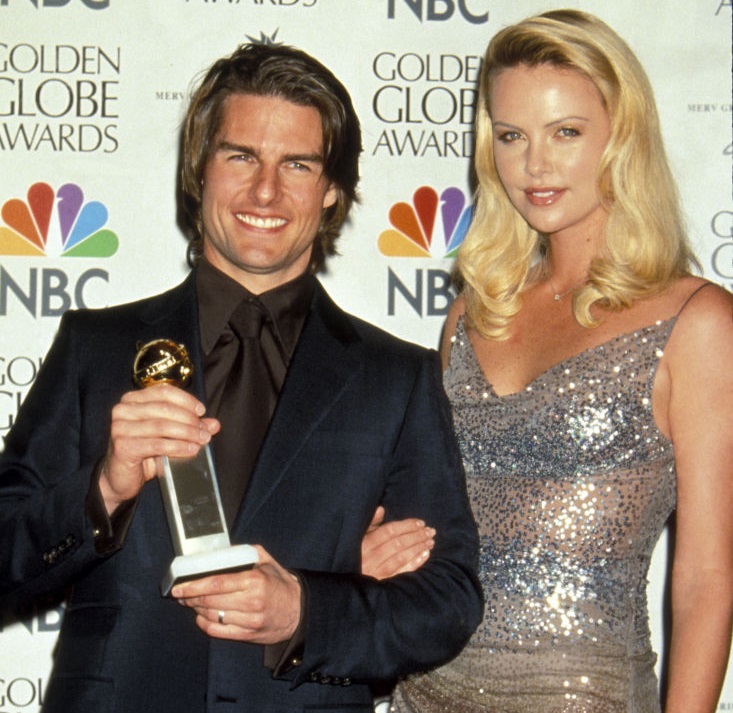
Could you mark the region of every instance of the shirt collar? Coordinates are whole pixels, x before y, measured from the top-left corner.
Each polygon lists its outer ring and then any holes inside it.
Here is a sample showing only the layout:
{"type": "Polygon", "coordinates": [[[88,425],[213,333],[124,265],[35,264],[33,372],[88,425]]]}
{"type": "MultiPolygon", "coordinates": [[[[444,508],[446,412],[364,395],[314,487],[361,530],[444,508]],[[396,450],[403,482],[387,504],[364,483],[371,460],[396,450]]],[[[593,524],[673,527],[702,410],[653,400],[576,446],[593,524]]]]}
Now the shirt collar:
{"type": "Polygon", "coordinates": [[[288,356],[292,355],[311,303],[315,287],[315,278],[307,269],[301,276],[256,296],[202,257],[198,262],[196,268],[196,283],[199,311],[199,325],[203,355],[209,355],[225,329],[234,310],[243,299],[258,299],[271,319],[275,330],[287,352],[288,356]]]}

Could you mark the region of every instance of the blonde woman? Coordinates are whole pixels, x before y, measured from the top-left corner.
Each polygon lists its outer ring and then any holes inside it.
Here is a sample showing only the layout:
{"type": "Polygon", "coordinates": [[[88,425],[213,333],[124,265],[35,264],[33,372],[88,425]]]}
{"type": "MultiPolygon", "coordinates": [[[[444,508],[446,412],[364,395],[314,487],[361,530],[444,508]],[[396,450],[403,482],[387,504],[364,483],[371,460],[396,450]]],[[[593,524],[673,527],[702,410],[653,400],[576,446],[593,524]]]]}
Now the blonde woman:
{"type": "MultiPolygon", "coordinates": [[[[673,511],[676,523],[671,589],[672,620],[666,713],[711,713],[716,707],[730,647],[733,599],[733,299],[728,292],[690,274],[696,262],[688,246],[648,79],[629,47],[603,21],[578,11],[560,10],[534,17],[500,31],[489,44],[482,70],[477,125],[476,169],[479,181],[475,219],[456,263],[463,291],[448,315],[443,350],[445,378],[481,540],[481,578],[486,601],[484,620],[463,653],[446,667],[401,682],[392,701],[395,712],[598,713],[655,713],[661,710],[648,627],[646,578],[652,551],[673,511]]],[[[370,553],[394,549],[414,567],[425,557],[425,542],[417,537],[418,553],[401,548],[400,540],[377,528],[365,541],[365,569],[383,577],[390,568],[370,553]]]]}

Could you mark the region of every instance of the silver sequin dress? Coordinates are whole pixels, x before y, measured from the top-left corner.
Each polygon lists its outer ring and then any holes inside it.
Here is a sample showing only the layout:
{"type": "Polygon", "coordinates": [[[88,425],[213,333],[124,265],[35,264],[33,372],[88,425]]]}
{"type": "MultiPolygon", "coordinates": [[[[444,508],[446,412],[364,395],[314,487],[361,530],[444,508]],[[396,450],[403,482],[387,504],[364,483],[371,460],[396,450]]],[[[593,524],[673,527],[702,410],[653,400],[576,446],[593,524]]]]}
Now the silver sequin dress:
{"type": "Polygon", "coordinates": [[[461,655],[445,667],[401,682],[395,693],[392,710],[404,713],[658,713],[660,709],[647,614],[646,579],[652,551],[676,502],[673,444],[655,426],[650,399],[658,362],[675,322],[674,318],[616,338],[555,365],[518,393],[499,397],[483,375],[460,319],[445,379],[467,475],[468,489],[481,536],[480,575],[486,599],[484,620],[461,655]]]}

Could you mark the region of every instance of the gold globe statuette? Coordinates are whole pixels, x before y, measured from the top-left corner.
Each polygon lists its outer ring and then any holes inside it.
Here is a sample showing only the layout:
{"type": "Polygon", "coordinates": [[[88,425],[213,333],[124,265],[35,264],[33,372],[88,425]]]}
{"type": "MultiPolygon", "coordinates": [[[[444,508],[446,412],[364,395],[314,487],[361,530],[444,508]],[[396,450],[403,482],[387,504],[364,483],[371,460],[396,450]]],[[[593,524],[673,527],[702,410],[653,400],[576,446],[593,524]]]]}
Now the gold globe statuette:
{"type": "Polygon", "coordinates": [[[187,385],[193,374],[193,365],[185,346],[167,338],[160,338],[138,346],[138,350],[133,367],[133,381],[137,387],[142,388],[161,383],[166,383],[181,387],[187,385]]]}
{"type": "MultiPolygon", "coordinates": [[[[173,546],[176,555],[161,582],[161,592],[167,596],[176,582],[213,574],[248,569],[257,563],[256,549],[246,544],[232,545],[229,537],[210,448],[206,444],[194,457],[186,459],[162,457],[164,473],[161,490],[173,546]]],[[[185,346],[167,338],[161,338],[139,345],[133,366],[133,380],[138,389],[165,383],[180,387],[186,386],[192,378],[194,368],[185,346]]]]}

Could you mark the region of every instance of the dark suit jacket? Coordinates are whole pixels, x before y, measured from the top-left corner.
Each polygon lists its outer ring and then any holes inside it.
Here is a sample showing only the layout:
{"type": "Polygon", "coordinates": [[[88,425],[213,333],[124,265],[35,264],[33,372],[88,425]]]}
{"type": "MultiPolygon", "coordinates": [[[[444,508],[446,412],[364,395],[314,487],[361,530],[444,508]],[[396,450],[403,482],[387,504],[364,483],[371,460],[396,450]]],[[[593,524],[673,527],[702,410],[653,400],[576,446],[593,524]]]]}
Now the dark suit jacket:
{"type": "Polygon", "coordinates": [[[47,713],[147,713],[339,711],[371,711],[370,680],[392,678],[440,664],[458,653],[481,618],[481,593],[475,576],[477,541],[436,353],[408,344],[340,311],[319,285],[250,484],[232,531],[233,543],[261,543],[281,564],[300,573],[307,597],[303,661],[275,678],[263,664],[263,646],[207,638],[194,624],[192,611],[159,594],[160,579],[174,556],[157,481],[144,486],[122,547],[109,555],[98,553],[84,503],[92,472],[107,448],[112,407],[131,386],[131,368],[138,343],[165,336],[190,346],[198,362],[198,321],[194,281],[191,276],[180,286],[158,297],[108,309],[69,312],[7,439],[0,466],[0,593],[34,593],[72,587],[43,709],[47,713]],[[419,515],[438,530],[436,546],[427,564],[418,572],[379,582],[360,575],[360,541],[376,506],[382,502],[393,519],[419,515]]]}

